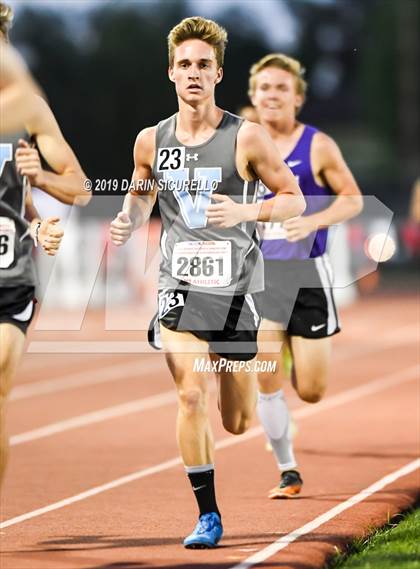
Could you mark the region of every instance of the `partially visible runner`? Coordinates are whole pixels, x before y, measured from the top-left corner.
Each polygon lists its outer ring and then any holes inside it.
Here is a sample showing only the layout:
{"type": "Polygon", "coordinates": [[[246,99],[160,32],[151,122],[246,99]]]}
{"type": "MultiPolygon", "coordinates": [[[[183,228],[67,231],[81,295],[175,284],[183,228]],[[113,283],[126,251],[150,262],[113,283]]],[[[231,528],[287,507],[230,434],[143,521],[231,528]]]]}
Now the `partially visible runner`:
{"type": "MultiPolygon", "coordinates": [[[[276,359],[276,371],[272,373],[260,373],[257,411],[281,473],[280,484],[269,492],[269,498],[292,497],[301,491],[302,481],[293,450],[289,412],[282,388],[284,376],[281,348],[287,345],[292,356],[292,382],[300,398],[307,402],[315,403],[322,398],[326,390],[330,366],[331,336],[340,331],[339,322],[332,291],[333,279],[331,268],[326,250],[328,227],[345,221],[360,213],[363,206],[360,191],[336,143],[330,137],[311,126],[299,122],[296,117],[305,100],[306,83],[303,77],[304,70],[299,62],[283,54],[268,54],[250,68],[249,94],[258,114],[260,122],[274,141],[278,154],[294,173],[307,200],[307,207],[304,215],[278,223],[262,224],[262,248],[265,264],[265,290],[262,296],[263,321],[259,333],[259,359],[276,359]],[[274,354],[262,353],[267,342],[277,343],[279,351],[274,354]]],[[[272,198],[270,190],[266,189],[264,199],[272,198]]]]}
{"type": "MultiPolygon", "coordinates": [[[[48,105],[37,95],[31,94],[34,112],[24,122],[25,128],[15,133],[0,136],[0,353],[0,483],[5,470],[8,444],[5,429],[5,411],[7,399],[23,352],[26,332],[34,313],[36,277],[32,256],[33,243],[40,244],[49,255],[55,255],[64,233],[57,224],[59,219],[54,216],[41,221],[33,205],[31,195],[31,185],[38,187],[63,202],[72,203],[79,195],[82,204],[86,204],[90,197],[83,189],[85,176],[75,156],[66,142],[48,105]],[[46,171],[41,167],[40,152],[52,171],[46,171]]],[[[6,10],[4,4],[0,2],[0,42],[7,42],[12,11],[6,10]]]]}
{"type": "Polygon", "coordinates": [[[218,383],[218,403],[225,429],[234,434],[243,433],[250,425],[256,402],[256,373],[238,365],[254,359],[257,351],[256,339],[260,316],[254,293],[263,290],[263,265],[255,231],[256,219],[282,221],[303,212],[305,204],[296,181],[281,159],[270,138],[261,126],[248,122],[217,107],[215,103],[215,87],[222,80],[224,51],[227,40],[226,31],[213,21],[196,17],[185,19],[172,29],[168,37],[169,57],[169,78],[175,84],[180,112],[139,133],[135,146],[133,183],[137,189],[125,198],[123,210],[111,224],[111,236],[115,245],[122,245],[136,229],[148,219],[157,193],[162,220],[161,255],[159,290],[159,314],[150,331],[150,340],[155,346],[161,337],[169,366],[178,392],[177,438],[184,464],[199,507],[199,520],[195,529],[183,542],[186,548],[208,548],[216,546],[222,535],[221,515],[216,500],[214,482],[214,443],[208,416],[208,375],[194,368],[194,363],[203,359],[215,364],[218,383]],[[263,204],[256,203],[258,177],[262,179],[276,196],[263,204]],[[155,184],[152,191],[144,191],[144,185],[152,179],[155,184]]]}
{"type": "MultiPolygon", "coordinates": [[[[0,133],[7,133],[14,132],[22,127],[27,119],[34,113],[33,103],[33,93],[40,93],[38,88],[26,67],[25,63],[16,51],[7,42],[5,35],[0,33],[0,133]]],[[[10,25],[13,16],[11,8],[3,2],[0,2],[0,19],[3,27],[10,25]]]]}

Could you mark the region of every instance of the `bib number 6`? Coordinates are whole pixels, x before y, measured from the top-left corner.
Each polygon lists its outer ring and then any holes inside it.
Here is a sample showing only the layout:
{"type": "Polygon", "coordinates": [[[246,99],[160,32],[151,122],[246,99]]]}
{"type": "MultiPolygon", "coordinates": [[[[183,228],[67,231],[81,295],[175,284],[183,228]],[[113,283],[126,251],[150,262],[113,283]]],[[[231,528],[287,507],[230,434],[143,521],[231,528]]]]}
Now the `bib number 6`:
{"type": "Polygon", "coordinates": [[[14,261],[14,250],[16,230],[14,221],[12,219],[4,217],[0,217],[0,269],[7,269],[14,261]]]}

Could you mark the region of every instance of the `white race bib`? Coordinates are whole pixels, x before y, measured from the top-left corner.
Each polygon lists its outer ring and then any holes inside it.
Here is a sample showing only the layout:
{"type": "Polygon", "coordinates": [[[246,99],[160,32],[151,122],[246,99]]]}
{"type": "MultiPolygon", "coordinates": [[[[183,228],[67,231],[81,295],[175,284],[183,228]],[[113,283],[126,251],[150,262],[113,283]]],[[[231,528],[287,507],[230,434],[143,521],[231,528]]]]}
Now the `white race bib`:
{"type": "Polygon", "coordinates": [[[14,220],[7,217],[0,217],[0,269],[6,269],[13,263],[14,259],[14,250],[16,231],[15,224],[14,220]]]}
{"type": "Polygon", "coordinates": [[[231,241],[186,241],[175,244],[172,257],[172,276],[178,280],[185,281],[193,285],[203,287],[221,287],[228,286],[231,281],[231,241]]]}

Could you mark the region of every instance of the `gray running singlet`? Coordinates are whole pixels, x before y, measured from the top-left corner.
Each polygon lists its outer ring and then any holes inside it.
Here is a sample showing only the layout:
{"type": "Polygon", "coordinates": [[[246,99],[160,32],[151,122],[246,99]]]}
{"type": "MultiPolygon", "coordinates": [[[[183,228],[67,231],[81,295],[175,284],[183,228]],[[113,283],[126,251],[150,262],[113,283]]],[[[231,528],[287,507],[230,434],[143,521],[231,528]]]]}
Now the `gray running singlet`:
{"type": "Polygon", "coordinates": [[[255,203],[258,180],[249,182],[242,179],[237,171],[235,157],[237,135],[243,119],[225,111],[219,126],[209,140],[202,144],[191,147],[180,144],[175,135],[177,114],[161,122],[157,125],[155,160],[153,166],[153,175],[158,187],[159,206],[162,222],[159,289],[192,289],[198,292],[210,292],[214,294],[243,294],[261,291],[264,287],[263,264],[256,231],[256,222],[239,224],[227,229],[213,226],[208,222],[205,214],[208,206],[212,203],[212,193],[227,195],[237,203],[255,203]]]}
{"type": "Polygon", "coordinates": [[[29,140],[27,133],[23,132],[10,135],[1,135],[0,140],[0,287],[14,287],[20,285],[34,286],[36,282],[35,270],[32,255],[33,241],[29,233],[29,223],[24,219],[25,207],[25,197],[26,191],[23,178],[17,171],[14,158],[19,138],[29,140]]]}

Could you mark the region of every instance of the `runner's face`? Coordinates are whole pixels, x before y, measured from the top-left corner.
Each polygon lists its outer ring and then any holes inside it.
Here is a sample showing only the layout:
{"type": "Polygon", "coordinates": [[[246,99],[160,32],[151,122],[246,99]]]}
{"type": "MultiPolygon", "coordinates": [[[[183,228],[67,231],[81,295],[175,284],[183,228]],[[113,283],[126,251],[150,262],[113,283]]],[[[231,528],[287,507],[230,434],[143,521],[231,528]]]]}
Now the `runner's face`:
{"type": "Polygon", "coordinates": [[[273,122],[273,121],[293,119],[295,117],[297,108],[302,104],[302,96],[296,93],[296,81],[294,76],[287,71],[276,67],[269,67],[262,70],[256,75],[255,90],[251,100],[256,108],[261,121],[273,122]]]}
{"type": "Polygon", "coordinates": [[[198,39],[192,39],[184,42],[175,48],[173,68],[169,68],[169,77],[175,84],[177,95],[186,102],[191,103],[197,103],[214,96],[215,85],[221,81],[223,73],[221,68],[218,69],[214,47],[203,41],[198,39]]]}

